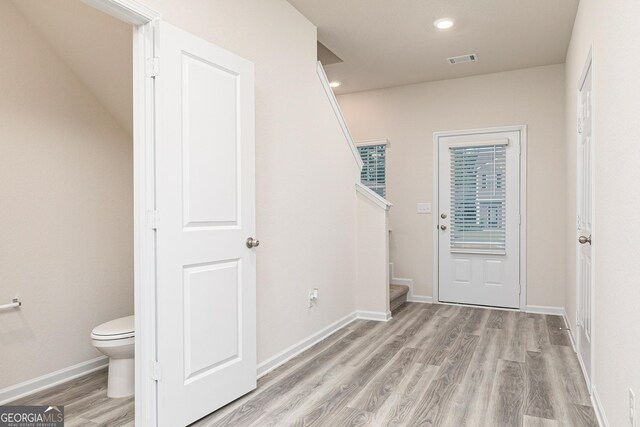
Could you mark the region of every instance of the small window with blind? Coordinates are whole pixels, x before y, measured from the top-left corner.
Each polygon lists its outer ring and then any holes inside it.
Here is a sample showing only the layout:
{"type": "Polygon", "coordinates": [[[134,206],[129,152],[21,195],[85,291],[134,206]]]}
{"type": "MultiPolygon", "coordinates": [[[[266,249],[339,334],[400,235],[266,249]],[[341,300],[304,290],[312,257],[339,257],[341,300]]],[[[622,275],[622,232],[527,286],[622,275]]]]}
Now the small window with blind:
{"type": "Polygon", "coordinates": [[[505,225],[506,207],[506,139],[504,143],[498,142],[486,145],[474,144],[453,144],[449,147],[451,163],[451,222],[450,245],[452,252],[476,252],[505,253],[506,229],[505,225]]]}
{"type": "Polygon", "coordinates": [[[363,166],[361,172],[361,182],[382,197],[386,198],[386,144],[376,144],[374,145],[363,145],[358,147],[359,152],[363,162],[363,166]]]}

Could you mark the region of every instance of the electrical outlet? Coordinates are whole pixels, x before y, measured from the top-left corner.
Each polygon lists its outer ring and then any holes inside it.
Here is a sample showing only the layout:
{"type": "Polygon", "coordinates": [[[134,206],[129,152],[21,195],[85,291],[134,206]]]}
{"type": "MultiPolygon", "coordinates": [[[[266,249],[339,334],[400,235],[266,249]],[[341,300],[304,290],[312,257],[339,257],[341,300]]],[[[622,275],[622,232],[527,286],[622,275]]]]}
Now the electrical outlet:
{"type": "Polygon", "coordinates": [[[631,427],[635,427],[636,426],[635,421],[635,395],[632,389],[629,389],[629,419],[631,427]]]}
{"type": "Polygon", "coordinates": [[[313,290],[309,292],[308,299],[308,307],[310,308],[316,305],[318,301],[318,288],[314,288],[313,290]]]}

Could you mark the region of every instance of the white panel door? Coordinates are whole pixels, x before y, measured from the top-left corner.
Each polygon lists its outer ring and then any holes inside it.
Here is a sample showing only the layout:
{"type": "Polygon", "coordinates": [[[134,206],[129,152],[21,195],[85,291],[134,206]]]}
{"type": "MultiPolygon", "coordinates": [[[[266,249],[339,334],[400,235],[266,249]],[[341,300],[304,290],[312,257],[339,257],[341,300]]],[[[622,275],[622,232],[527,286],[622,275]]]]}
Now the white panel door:
{"type": "Polygon", "coordinates": [[[438,177],[439,209],[437,221],[438,245],[438,298],[440,302],[459,303],[512,308],[518,308],[520,303],[520,152],[521,135],[519,131],[510,131],[438,136],[438,177]]]}
{"type": "Polygon", "coordinates": [[[579,134],[577,152],[578,161],[577,166],[577,261],[578,304],[577,329],[578,350],[581,355],[588,381],[591,367],[592,313],[592,271],[591,256],[592,248],[591,244],[592,222],[592,184],[591,180],[592,172],[592,80],[591,65],[589,61],[579,92],[579,117],[578,130],[579,134]]]}
{"type": "Polygon", "coordinates": [[[166,23],[159,25],[159,73],[157,77],[157,137],[156,158],[158,223],[157,236],[157,354],[161,375],[158,385],[158,421],[161,426],[184,426],[212,412],[256,387],[256,250],[248,247],[245,241],[255,233],[254,133],[254,72],[252,63],[166,23]]]}

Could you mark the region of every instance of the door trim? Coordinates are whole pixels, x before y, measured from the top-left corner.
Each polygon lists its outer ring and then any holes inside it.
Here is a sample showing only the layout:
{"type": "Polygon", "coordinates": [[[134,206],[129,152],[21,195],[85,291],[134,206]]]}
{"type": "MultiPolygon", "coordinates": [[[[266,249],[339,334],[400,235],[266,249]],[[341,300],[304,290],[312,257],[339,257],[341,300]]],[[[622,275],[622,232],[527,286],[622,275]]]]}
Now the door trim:
{"type": "MultiPolygon", "coordinates": [[[[595,308],[595,269],[596,245],[591,246],[591,281],[590,285],[591,299],[591,314],[590,373],[586,369],[580,351],[580,335],[577,327],[579,312],[579,303],[582,297],[578,281],[579,277],[579,250],[577,241],[578,233],[574,232],[574,246],[576,250],[575,259],[575,288],[576,292],[575,307],[575,323],[574,339],[577,345],[577,357],[590,394],[593,398],[594,387],[593,380],[595,376],[595,341],[596,337],[595,324],[596,317],[595,308]]],[[[597,160],[595,154],[595,144],[596,140],[595,133],[595,101],[596,97],[595,88],[595,77],[596,73],[594,59],[594,47],[592,43],[589,49],[578,83],[576,89],[576,123],[580,115],[580,91],[586,79],[589,69],[591,73],[591,123],[592,135],[590,148],[592,161],[590,174],[591,182],[591,236],[597,239],[595,211],[595,165],[597,160]]],[[[578,157],[577,148],[581,142],[581,136],[575,127],[576,141],[576,173],[575,180],[576,190],[575,194],[576,210],[577,212],[578,187],[579,181],[578,174],[580,163],[578,157]]]]}
{"type": "MultiPolygon", "coordinates": [[[[526,254],[527,242],[526,236],[527,212],[526,207],[527,169],[527,125],[515,125],[498,127],[449,131],[434,132],[433,137],[433,194],[432,198],[433,210],[432,230],[437,229],[437,216],[439,211],[439,139],[442,137],[475,134],[516,131],[520,133],[520,245],[519,249],[520,265],[519,277],[520,281],[520,296],[519,307],[520,311],[526,311],[527,292],[526,279],[526,262],[527,258],[526,254]]],[[[432,293],[434,302],[439,304],[439,233],[433,232],[433,276],[432,293]]]]}
{"type": "Polygon", "coordinates": [[[156,412],[157,406],[156,383],[152,369],[156,356],[156,324],[155,311],[156,287],[155,264],[156,260],[154,220],[155,202],[155,168],[154,164],[155,138],[155,88],[154,79],[147,75],[147,58],[153,58],[157,50],[155,29],[160,16],[158,12],[135,0],[81,0],[86,4],[134,26],[133,39],[133,93],[134,213],[134,305],[136,337],[135,342],[135,426],[157,426],[156,412]]]}

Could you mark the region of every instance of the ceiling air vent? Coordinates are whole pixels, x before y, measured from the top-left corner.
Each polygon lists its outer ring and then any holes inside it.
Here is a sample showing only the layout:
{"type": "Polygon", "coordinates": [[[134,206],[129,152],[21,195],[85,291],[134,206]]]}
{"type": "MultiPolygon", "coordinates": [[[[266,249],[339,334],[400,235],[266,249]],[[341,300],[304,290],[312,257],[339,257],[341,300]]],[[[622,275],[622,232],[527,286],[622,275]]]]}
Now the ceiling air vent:
{"type": "Polygon", "coordinates": [[[465,55],[447,58],[448,62],[452,65],[457,64],[469,62],[473,62],[477,61],[478,58],[476,54],[469,54],[465,55]]]}

